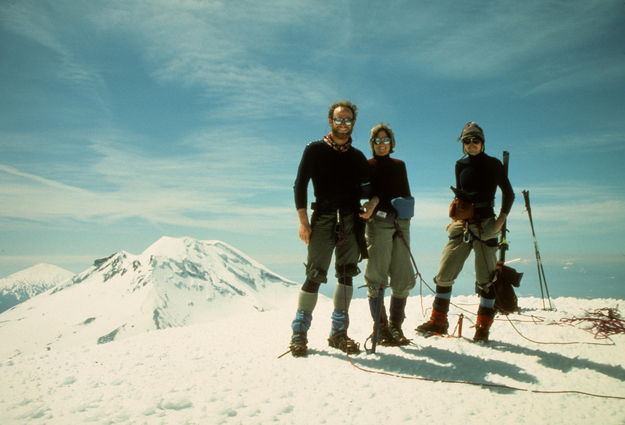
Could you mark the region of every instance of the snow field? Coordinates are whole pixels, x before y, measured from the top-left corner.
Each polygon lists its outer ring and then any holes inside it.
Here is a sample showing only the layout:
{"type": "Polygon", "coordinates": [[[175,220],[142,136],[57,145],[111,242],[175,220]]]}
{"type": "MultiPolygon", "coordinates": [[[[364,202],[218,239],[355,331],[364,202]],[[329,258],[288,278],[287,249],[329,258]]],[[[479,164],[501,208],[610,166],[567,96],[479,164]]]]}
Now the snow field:
{"type": "MultiPolygon", "coordinates": [[[[296,359],[289,355],[277,359],[287,348],[294,307],[261,313],[244,311],[212,322],[150,332],[99,345],[93,344],[24,353],[0,360],[0,377],[4,384],[0,394],[0,423],[7,425],[88,423],[107,424],[168,424],[367,423],[384,420],[390,423],[425,423],[470,424],[509,423],[512,417],[515,424],[557,424],[622,423],[625,419],[625,401],[572,394],[542,394],[470,385],[425,381],[368,373],[351,366],[345,355],[327,346],[332,300],[320,298],[309,335],[310,356],[296,359]]],[[[481,346],[464,339],[414,337],[413,327],[422,321],[418,297],[410,298],[404,328],[415,344],[404,348],[378,347],[378,353],[352,356],[353,362],[362,367],[410,378],[418,377],[500,384],[535,390],[571,390],[625,396],[625,371],[622,350],[625,336],[614,336],[615,346],[569,345],[540,345],[523,340],[505,321],[497,321],[493,328],[491,345],[481,346]]],[[[602,308],[614,300],[558,299],[558,312],[541,311],[535,299],[522,299],[523,304],[532,304],[526,311],[542,318],[543,323],[516,322],[521,332],[550,341],[593,341],[592,335],[577,328],[550,324],[562,317],[583,313],[584,308],[602,308]]],[[[362,343],[371,331],[367,300],[357,299],[352,302],[350,335],[362,343]]],[[[463,334],[473,336],[467,319],[463,334]]],[[[431,304],[431,297],[424,297],[425,306],[431,304]]]]}

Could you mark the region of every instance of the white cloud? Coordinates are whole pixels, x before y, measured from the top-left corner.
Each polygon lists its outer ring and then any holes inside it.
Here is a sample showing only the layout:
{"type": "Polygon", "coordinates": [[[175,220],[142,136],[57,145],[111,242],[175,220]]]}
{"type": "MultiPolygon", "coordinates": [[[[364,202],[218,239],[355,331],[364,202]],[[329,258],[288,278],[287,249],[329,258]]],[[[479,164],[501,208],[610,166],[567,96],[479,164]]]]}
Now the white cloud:
{"type": "Polygon", "coordinates": [[[38,44],[52,53],[53,59],[45,61],[47,78],[64,82],[100,107],[100,113],[108,112],[104,98],[105,86],[102,76],[76,53],[71,45],[83,36],[80,28],[81,20],[73,20],[75,11],[71,9],[73,4],[65,4],[56,1],[54,5],[47,5],[41,2],[25,0],[13,2],[9,5],[3,5],[0,21],[5,29],[38,44]]]}
{"type": "Polygon", "coordinates": [[[210,191],[214,201],[218,201],[220,197],[231,199],[245,198],[251,191],[260,190],[265,192],[280,190],[286,185],[290,185],[297,159],[287,159],[281,156],[285,152],[278,148],[271,138],[267,138],[263,135],[250,135],[237,129],[223,127],[205,130],[198,130],[184,140],[172,142],[171,153],[152,153],[143,149],[134,148],[132,143],[123,135],[116,136],[112,139],[94,139],[92,146],[98,157],[93,166],[93,172],[108,182],[137,191],[148,191],[156,187],[166,189],[204,191],[210,191]]]}
{"type": "MultiPolygon", "coordinates": [[[[578,181],[572,181],[533,187],[530,191],[530,206],[536,227],[544,236],[557,236],[563,241],[577,239],[597,240],[598,235],[615,234],[623,234],[622,213],[625,209],[625,200],[619,188],[590,184],[578,181]]],[[[529,219],[522,194],[518,192],[510,217],[510,221],[523,226],[529,226],[529,219]]]]}
{"type": "Polygon", "coordinates": [[[139,45],[139,51],[151,68],[150,75],[159,82],[200,89],[202,93],[218,106],[211,111],[212,117],[227,116],[235,111],[249,118],[263,118],[279,115],[290,115],[305,112],[305,107],[299,108],[292,105],[325,105],[333,92],[318,74],[300,67],[300,62],[294,67],[288,65],[288,58],[300,57],[303,49],[315,49],[313,39],[310,45],[290,45],[291,39],[285,37],[283,31],[295,31],[308,19],[316,20],[315,11],[305,11],[306,5],[300,2],[294,5],[284,2],[268,4],[252,2],[130,2],[123,1],[92,17],[99,27],[127,35],[130,45],[139,45]]]}
{"type": "MultiPolygon", "coordinates": [[[[135,217],[151,222],[201,228],[265,231],[272,229],[288,229],[294,225],[291,199],[292,169],[279,164],[271,147],[264,148],[262,140],[241,139],[233,138],[231,143],[221,145],[210,142],[212,134],[198,134],[188,143],[197,144],[204,140],[205,151],[178,154],[169,158],[154,157],[109,143],[96,146],[99,159],[87,179],[101,179],[112,185],[112,190],[87,190],[77,184],[67,184],[22,171],[7,165],[0,165],[0,196],[3,200],[2,218],[16,218],[43,222],[54,220],[75,220],[96,223],[108,223],[135,217]],[[265,169],[256,165],[266,163],[265,169]],[[249,147],[261,144],[255,150],[249,147]],[[244,151],[243,159],[238,156],[244,151]]],[[[570,182],[559,185],[534,186],[531,191],[533,213],[546,234],[585,234],[622,232],[621,215],[625,208],[625,202],[617,189],[577,182],[570,182]]],[[[446,216],[450,195],[423,192],[416,194],[416,214],[413,224],[416,228],[438,230],[449,220],[446,216]]],[[[522,194],[518,193],[509,221],[516,226],[527,226],[527,220],[522,194]]]]}
{"type": "Polygon", "coordinates": [[[62,190],[69,192],[75,192],[84,194],[88,192],[87,191],[61,183],[29,173],[23,172],[13,167],[1,164],[0,165],[0,172],[6,173],[7,175],[21,178],[23,179],[32,181],[42,186],[62,190]]]}
{"type": "Polygon", "coordinates": [[[570,63],[557,69],[546,72],[544,80],[534,87],[524,93],[524,96],[543,95],[568,89],[578,87],[594,87],[606,85],[611,85],[614,83],[622,82],[625,74],[625,58],[622,56],[612,56],[614,57],[591,58],[579,63],[570,64],[570,63]]]}
{"type": "MultiPolygon", "coordinates": [[[[625,209],[625,200],[619,188],[613,188],[575,181],[532,187],[530,197],[533,218],[544,236],[559,236],[566,240],[584,235],[592,235],[593,239],[598,235],[612,233],[623,234],[622,213],[625,209]]],[[[447,214],[451,196],[440,195],[429,192],[416,193],[416,208],[413,226],[419,229],[442,229],[449,221],[447,214]]],[[[530,225],[522,193],[520,191],[515,194],[515,202],[508,220],[512,227],[524,230],[530,225]]],[[[500,194],[498,193],[495,211],[498,212],[500,204],[500,194]]]]}
{"type": "Polygon", "coordinates": [[[596,132],[587,134],[581,133],[567,134],[562,136],[546,137],[536,136],[534,139],[534,145],[543,149],[558,152],[564,150],[574,150],[578,152],[619,152],[625,150],[625,132],[614,133],[610,132],[596,132]]]}
{"type": "Polygon", "coordinates": [[[126,134],[95,138],[92,147],[96,154],[90,167],[84,167],[71,184],[20,170],[10,165],[0,165],[0,196],[5,206],[0,214],[4,218],[16,218],[35,221],[76,220],[93,223],[106,223],[137,217],[155,223],[193,227],[263,232],[269,229],[281,229],[292,224],[291,192],[292,172],[296,165],[284,159],[274,145],[260,137],[237,136],[234,130],[229,131],[227,144],[220,129],[197,133],[178,145],[181,150],[167,157],[135,148],[126,134]]]}
{"type": "Polygon", "coordinates": [[[602,69],[604,64],[593,57],[594,49],[606,46],[597,46],[607,30],[618,31],[623,2],[616,0],[605,1],[601,0],[589,1],[584,0],[547,2],[538,0],[525,2],[503,1],[486,3],[477,1],[459,3],[451,1],[422,4],[389,10],[383,15],[392,24],[373,30],[377,36],[397,40],[389,58],[404,63],[413,63],[424,73],[462,80],[485,79],[502,76],[508,80],[513,76],[524,75],[523,79],[514,83],[536,86],[525,91],[535,93],[573,87],[601,81],[597,74],[614,78],[624,67],[622,56],[616,56],[608,65],[611,70],[602,69]]]}

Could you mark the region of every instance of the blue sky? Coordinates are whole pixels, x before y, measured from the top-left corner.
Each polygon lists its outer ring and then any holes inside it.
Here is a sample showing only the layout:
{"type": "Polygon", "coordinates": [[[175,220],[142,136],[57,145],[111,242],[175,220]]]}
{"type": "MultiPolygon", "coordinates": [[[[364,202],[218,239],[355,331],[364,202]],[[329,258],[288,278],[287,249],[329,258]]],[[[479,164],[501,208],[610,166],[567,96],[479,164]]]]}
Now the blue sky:
{"type": "Polygon", "coordinates": [[[391,124],[398,140],[395,156],[406,161],[418,211],[412,226],[412,245],[417,259],[432,268],[446,239],[444,228],[455,162],[462,154],[456,139],[466,121],[477,121],[485,129],[487,153],[500,157],[503,150],[511,152],[510,177],[518,197],[509,220],[511,250],[507,257],[533,260],[534,251],[521,191],[529,190],[543,260],[551,263],[585,261],[625,264],[625,169],[625,4],[621,0],[513,1],[275,1],[42,1],[14,0],[0,5],[0,276],[44,261],[80,272],[94,260],[120,250],[139,253],[162,235],[224,240],[289,278],[301,281],[306,248],[297,238],[297,222],[292,197],[292,182],[304,145],[327,133],[326,107],[338,99],[350,99],[361,108],[354,132],[354,143],[368,155],[368,130],[380,120],[391,124]]]}

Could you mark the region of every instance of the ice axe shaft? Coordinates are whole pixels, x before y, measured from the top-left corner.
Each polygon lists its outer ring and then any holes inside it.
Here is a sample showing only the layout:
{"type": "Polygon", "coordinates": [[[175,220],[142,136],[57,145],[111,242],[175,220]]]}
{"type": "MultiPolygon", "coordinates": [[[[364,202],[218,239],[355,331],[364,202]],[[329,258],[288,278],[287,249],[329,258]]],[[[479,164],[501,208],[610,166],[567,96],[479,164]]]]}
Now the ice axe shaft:
{"type": "Polygon", "coordinates": [[[384,293],[385,289],[383,285],[378,291],[378,295],[375,302],[374,321],[374,325],[372,339],[372,344],[371,353],[375,353],[377,345],[380,329],[380,322],[383,304],[384,298],[384,293]]]}
{"type": "Polygon", "coordinates": [[[530,201],[529,191],[525,189],[522,193],[524,197],[525,205],[529,218],[535,252],[540,288],[541,292],[541,296],[543,303],[543,309],[547,309],[545,302],[545,294],[548,301],[549,307],[549,311],[553,309],[548,288],[541,257],[535,232],[531,210],[530,201]]]}

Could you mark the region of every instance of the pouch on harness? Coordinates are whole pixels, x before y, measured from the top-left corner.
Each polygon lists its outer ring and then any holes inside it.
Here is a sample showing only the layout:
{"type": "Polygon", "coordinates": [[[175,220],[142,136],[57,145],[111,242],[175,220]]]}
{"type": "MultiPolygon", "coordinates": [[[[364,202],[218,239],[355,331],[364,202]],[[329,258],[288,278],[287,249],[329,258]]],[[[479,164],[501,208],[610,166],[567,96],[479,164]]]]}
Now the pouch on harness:
{"type": "Polygon", "coordinates": [[[411,219],[414,215],[414,206],[415,202],[413,197],[398,197],[391,200],[391,204],[393,208],[391,211],[377,210],[373,216],[374,219],[389,224],[394,224],[396,219],[411,219]]]}
{"type": "Polygon", "coordinates": [[[461,189],[457,189],[450,185],[450,189],[454,192],[455,197],[452,201],[449,208],[449,217],[456,221],[469,221],[474,222],[480,219],[475,210],[479,208],[491,207],[494,205],[494,201],[479,202],[475,203],[470,201],[470,195],[461,189]]]}
{"type": "Polygon", "coordinates": [[[475,211],[474,204],[470,202],[462,196],[462,191],[450,186],[450,189],[454,192],[455,196],[451,203],[449,207],[449,217],[455,220],[460,220],[462,221],[472,219],[474,215],[475,211]]]}

